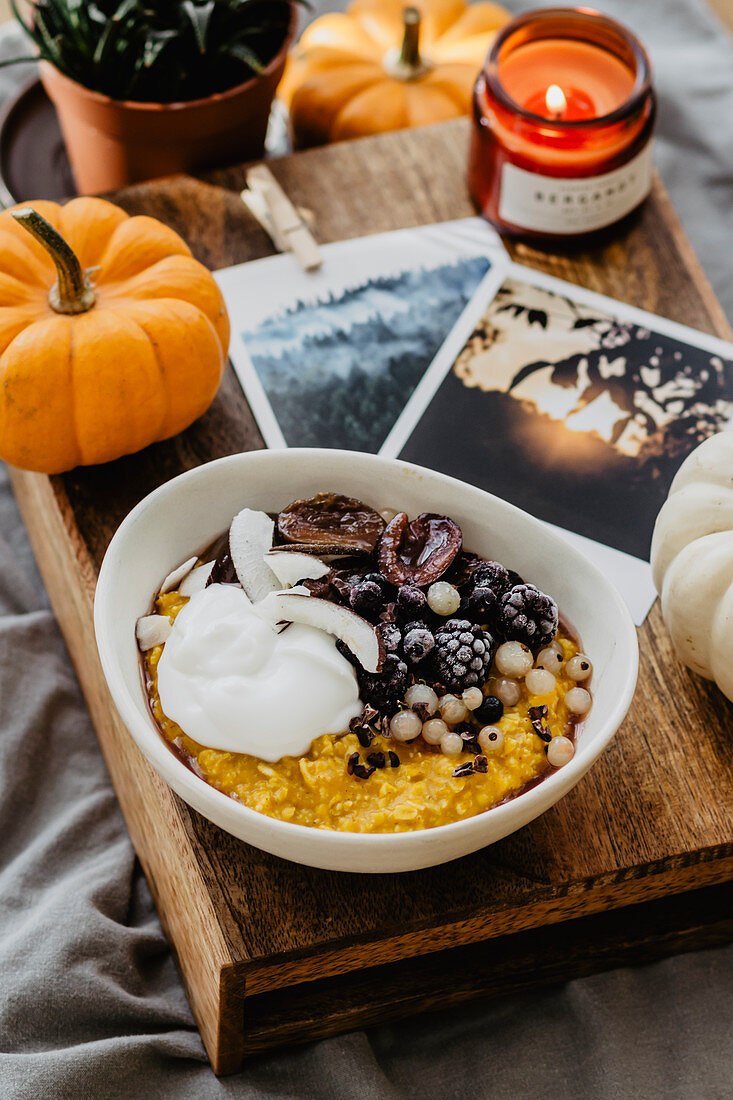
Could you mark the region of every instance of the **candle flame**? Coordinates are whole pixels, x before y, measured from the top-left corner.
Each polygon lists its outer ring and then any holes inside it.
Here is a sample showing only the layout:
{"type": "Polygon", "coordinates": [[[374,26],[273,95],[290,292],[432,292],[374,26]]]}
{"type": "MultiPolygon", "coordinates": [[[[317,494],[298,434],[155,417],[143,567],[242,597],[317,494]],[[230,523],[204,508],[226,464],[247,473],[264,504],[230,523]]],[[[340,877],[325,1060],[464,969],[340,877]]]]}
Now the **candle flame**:
{"type": "Polygon", "coordinates": [[[561,88],[555,84],[551,84],[548,88],[546,93],[545,100],[547,108],[552,116],[559,117],[564,113],[567,107],[567,100],[561,88]]]}

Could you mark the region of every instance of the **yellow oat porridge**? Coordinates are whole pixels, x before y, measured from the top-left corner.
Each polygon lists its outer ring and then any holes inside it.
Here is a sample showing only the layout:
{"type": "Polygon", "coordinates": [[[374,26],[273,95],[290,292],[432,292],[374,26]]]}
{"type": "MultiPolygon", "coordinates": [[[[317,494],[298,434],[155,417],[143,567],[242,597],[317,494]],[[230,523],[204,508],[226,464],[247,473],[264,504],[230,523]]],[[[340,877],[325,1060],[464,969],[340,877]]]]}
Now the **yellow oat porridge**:
{"type": "Polygon", "coordinates": [[[307,524],[273,518],[246,520],[240,546],[234,522],[230,537],[196,563],[193,558],[167,579],[138,631],[147,693],[155,720],[168,743],[202,780],[253,810],[298,825],[353,832],[401,832],[435,827],[473,816],[515,796],[573,758],[576,730],[591,703],[588,687],[592,666],[569,629],[560,624],[554,600],[499,564],[464,552],[456,524],[447,517],[420,517],[410,525],[403,512],[382,517],[350,498],[322,494],[308,502],[307,524]],[[260,541],[275,580],[251,579],[259,571],[260,541]],[[315,662],[299,668],[302,647],[315,662]],[[272,544],[283,532],[291,541],[272,544]]]}

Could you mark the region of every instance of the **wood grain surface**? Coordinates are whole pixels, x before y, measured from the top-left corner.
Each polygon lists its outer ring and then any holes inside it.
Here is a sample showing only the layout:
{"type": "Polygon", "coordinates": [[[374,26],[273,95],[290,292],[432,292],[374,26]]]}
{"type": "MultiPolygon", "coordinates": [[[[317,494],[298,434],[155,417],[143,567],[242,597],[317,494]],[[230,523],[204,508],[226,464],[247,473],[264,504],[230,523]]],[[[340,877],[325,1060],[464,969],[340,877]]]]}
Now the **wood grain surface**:
{"type": "MultiPolygon", "coordinates": [[[[496,993],[718,941],[731,934],[729,881],[733,876],[733,710],[715,688],[687,672],[674,658],[656,606],[640,633],[640,682],[630,714],[614,742],[579,786],[539,820],[496,845],[442,868],[392,876],[347,875],[303,868],[252,849],[219,830],[182,803],[152,772],[124,730],[109,699],[92,638],[92,604],[97,570],[115,527],[135,503],[163,481],[208,459],[264,445],[231,368],[210,411],[182,436],[107,466],[77,471],[56,479],[14,471],[14,486],[51,599],[70,649],[131,834],[153,893],[214,1068],[219,1073],[235,1071],[247,1053],[486,993],[496,993]],[[467,977],[465,957],[476,960],[467,977]]],[[[321,241],[331,241],[473,214],[465,189],[466,123],[458,122],[309,151],[269,164],[293,201],[315,211],[321,241]]],[[[518,261],[726,338],[731,332],[658,182],[651,198],[605,245],[594,250],[547,254],[517,243],[509,248],[518,261]]],[[[216,268],[270,254],[270,242],[238,199],[245,171],[233,168],[202,180],[180,177],[134,187],[114,196],[127,211],[150,213],[181,231],[201,261],[216,268]]]]}

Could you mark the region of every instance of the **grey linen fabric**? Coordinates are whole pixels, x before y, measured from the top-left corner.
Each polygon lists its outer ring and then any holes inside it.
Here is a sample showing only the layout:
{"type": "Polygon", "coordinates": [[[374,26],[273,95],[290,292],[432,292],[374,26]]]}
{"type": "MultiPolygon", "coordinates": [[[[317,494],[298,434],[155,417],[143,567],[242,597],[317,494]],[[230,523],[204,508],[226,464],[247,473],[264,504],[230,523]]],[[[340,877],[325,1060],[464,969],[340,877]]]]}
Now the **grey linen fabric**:
{"type": "MultiPolygon", "coordinates": [[[[52,615],[4,474],[0,472],[0,1096],[2,1100],[114,1098],[323,1098],[327,1100],[392,1100],[399,1097],[485,1097],[650,1098],[712,1100],[730,1096],[733,948],[686,955],[644,967],[623,969],[538,992],[469,1006],[271,1054],[252,1061],[240,1076],[217,1081],[209,1068],[142,875],[135,859],[67,654],[52,615]]],[[[650,47],[661,97],[658,163],[723,304],[733,313],[728,220],[733,198],[733,44],[700,0],[606,0],[605,9],[630,24],[650,47]]],[[[18,86],[18,71],[0,70],[0,99],[18,86]]],[[[4,32],[0,57],[16,51],[17,38],[4,32]]]]}

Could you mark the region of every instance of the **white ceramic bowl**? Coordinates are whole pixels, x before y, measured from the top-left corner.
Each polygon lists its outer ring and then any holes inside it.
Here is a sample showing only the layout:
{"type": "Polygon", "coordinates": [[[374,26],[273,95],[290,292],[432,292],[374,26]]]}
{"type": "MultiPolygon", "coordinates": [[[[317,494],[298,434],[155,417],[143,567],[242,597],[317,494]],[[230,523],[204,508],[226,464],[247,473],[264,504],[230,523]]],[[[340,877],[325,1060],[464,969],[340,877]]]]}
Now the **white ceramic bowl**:
{"type": "Polygon", "coordinates": [[[153,766],[188,804],[232,835],[283,858],[320,868],[366,872],[399,872],[435,865],[467,854],[496,841],[538,817],[578,782],[610,741],[629,708],[636,682],[638,659],[636,631],[621,596],[596,567],[539,521],[501,500],[462,482],[406,463],[365,454],[333,450],[295,449],[244,453],[216,460],[179,476],[150,494],[129,514],[113,538],[102,565],[95,600],[95,630],[103,668],[116,707],[138,746],[153,766]],[[576,754],[570,763],[518,798],[469,819],[435,828],[395,834],[360,834],[309,828],[269,818],[243,806],[199,779],[169,750],[153,722],[141,684],[135,626],[137,618],[149,610],[152,597],[165,575],[187,557],[208,547],[243,506],[274,511],[296,498],[331,489],[364,500],[375,507],[405,510],[412,516],[424,511],[448,514],[462,526],[465,548],[505,563],[554,596],[564,616],[573,624],[594,664],[592,688],[595,703],[579,734],[576,754]]]}

